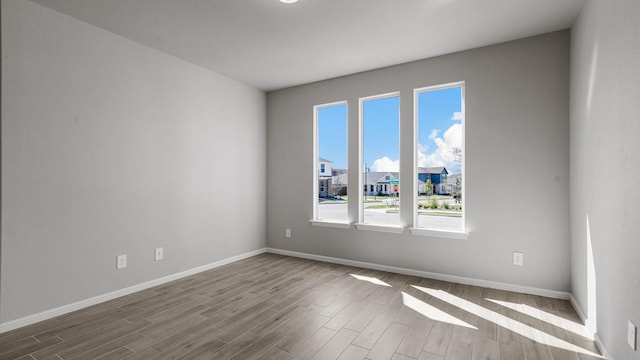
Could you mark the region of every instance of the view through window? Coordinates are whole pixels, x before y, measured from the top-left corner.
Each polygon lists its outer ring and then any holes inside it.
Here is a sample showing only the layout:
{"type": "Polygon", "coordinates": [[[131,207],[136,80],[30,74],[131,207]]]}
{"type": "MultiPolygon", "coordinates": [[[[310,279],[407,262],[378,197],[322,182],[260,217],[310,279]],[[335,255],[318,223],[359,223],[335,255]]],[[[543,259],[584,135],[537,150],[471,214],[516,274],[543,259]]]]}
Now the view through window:
{"type": "Polygon", "coordinates": [[[416,145],[417,185],[416,202],[417,206],[414,227],[444,231],[464,231],[463,160],[464,87],[462,83],[453,84],[420,89],[416,90],[416,145]]]}
{"type": "Polygon", "coordinates": [[[399,167],[399,98],[398,94],[361,99],[362,153],[362,200],[362,217],[361,222],[365,224],[395,226],[400,226],[399,205],[400,184],[399,167]]]}
{"type": "Polygon", "coordinates": [[[316,165],[317,187],[315,197],[315,220],[343,222],[348,222],[347,203],[347,187],[348,183],[347,170],[347,102],[315,106],[316,134],[316,165]]]}

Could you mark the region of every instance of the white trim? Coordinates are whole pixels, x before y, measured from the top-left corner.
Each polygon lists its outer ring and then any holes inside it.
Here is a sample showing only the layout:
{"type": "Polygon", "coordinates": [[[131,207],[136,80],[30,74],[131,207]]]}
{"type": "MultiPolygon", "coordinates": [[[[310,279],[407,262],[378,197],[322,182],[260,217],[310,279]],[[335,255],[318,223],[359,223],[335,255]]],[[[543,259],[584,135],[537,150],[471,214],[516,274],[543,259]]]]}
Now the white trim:
{"type": "Polygon", "coordinates": [[[324,220],[311,220],[309,221],[312,226],[327,227],[335,228],[348,229],[351,227],[351,224],[348,222],[326,221],[324,220]]]}
{"type": "Polygon", "coordinates": [[[457,283],[523,293],[565,300],[570,299],[570,294],[567,292],[537,288],[492,281],[431,272],[403,268],[366,262],[330,257],[319,255],[292,251],[273,248],[267,248],[267,252],[277,254],[325,262],[371,269],[395,273],[457,283]]]}
{"type": "Polygon", "coordinates": [[[595,335],[597,331],[593,323],[593,319],[590,320],[585,314],[584,310],[580,307],[578,302],[571,293],[569,300],[577,315],[584,326],[587,333],[590,338],[595,340],[595,335]]]}
{"type": "MultiPolygon", "coordinates": [[[[582,309],[579,305],[573,294],[570,294],[569,301],[578,316],[583,324],[586,324],[587,319],[582,309]]],[[[586,329],[590,331],[592,330],[588,329],[586,329]]]]}
{"type": "Polygon", "coordinates": [[[458,239],[464,240],[468,239],[469,233],[467,232],[440,230],[421,228],[417,228],[411,227],[410,231],[412,235],[431,236],[436,237],[458,239]]]}
{"type": "Polygon", "coordinates": [[[419,88],[413,90],[419,92],[434,91],[448,89],[456,87],[464,87],[465,83],[465,81],[453,81],[455,82],[443,83],[444,84],[431,85],[419,88]]]}
{"type": "Polygon", "coordinates": [[[611,360],[615,360],[604,345],[600,339],[597,333],[597,329],[592,329],[587,325],[588,319],[582,309],[579,305],[573,294],[570,294],[569,300],[579,318],[587,331],[589,336],[594,340],[594,343],[600,352],[606,359],[611,360]]]}
{"type": "Polygon", "coordinates": [[[375,231],[393,233],[401,234],[404,230],[404,228],[399,226],[378,225],[357,223],[355,225],[358,230],[375,231]]]}
{"type": "MultiPolygon", "coordinates": [[[[414,89],[412,101],[413,109],[412,134],[413,140],[413,153],[412,157],[413,161],[413,167],[412,176],[414,180],[412,183],[412,195],[413,200],[411,205],[414,210],[412,212],[413,226],[417,228],[418,222],[418,207],[419,203],[418,199],[419,195],[418,170],[418,137],[418,94],[417,89],[414,89]]],[[[426,183],[425,185],[425,191],[426,189],[426,183]]]]}
{"type": "Polygon", "coordinates": [[[312,156],[313,154],[312,163],[312,202],[313,206],[312,211],[312,218],[313,220],[317,219],[318,209],[319,186],[318,181],[319,176],[318,169],[318,143],[317,139],[318,133],[318,111],[321,105],[317,105],[313,107],[312,144],[312,156]]]}
{"type": "Polygon", "coordinates": [[[462,117],[461,121],[462,131],[462,162],[461,166],[462,196],[460,200],[462,205],[462,217],[463,231],[467,231],[466,216],[466,209],[467,205],[466,198],[466,134],[466,82],[462,80],[461,85],[461,107],[462,117]]]}
{"type": "Polygon", "coordinates": [[[139,284],[69,304],[3,323],[0,323],[0,333],[2,333],[52,318],[74,311],[107,301],[156,286],[160,285],[188,276],[192,275],[251,257],[267,252],[267,248],[260,249],[248,252],[227,258],[208,264],[163,277],[139,284]]]}
{"type": "Polygon", "coordinates": [[[611,360],[615,360],[615,359],[610,353],[601,341],[597,333],[595,333],[594,336],[594,342],[596,346],[600,352],[605,358],[606,359],[611,360]]]}
{"type": "MultiPolygon", "coordinates": [[[[357,222],[362,222],[364,218],[364,200],[366,195],[363,194],[364,190],[363,186],[365,181],[362,175],[362,171],[364,167],[364,163],[363,159],[364,155],[363,150],[363,102],[362,98],[358,100],[358,158],[357,171],[358,187],[356,199],[358,206],[358,214],[356,218],[357,222]]],[[[351,196],[348,198],[352,198],[351,196]]]]}

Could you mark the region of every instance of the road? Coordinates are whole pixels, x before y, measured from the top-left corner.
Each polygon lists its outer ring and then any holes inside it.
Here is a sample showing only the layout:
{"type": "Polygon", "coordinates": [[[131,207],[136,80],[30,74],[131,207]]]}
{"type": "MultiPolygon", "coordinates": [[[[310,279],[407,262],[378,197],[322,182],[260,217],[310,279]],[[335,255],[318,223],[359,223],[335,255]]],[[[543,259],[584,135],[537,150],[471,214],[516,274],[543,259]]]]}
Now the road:
{"type": "MultiPolygon", "coordinates": [[[[418,220],[418,227],[423,228],[430,228],[442,230],[447,230],[460,231],[462,228],[462,217],[454,217],[427,215],[419,215],[418,220]]],[[[398,213],[386,213],[386,209],[365,209],[365,215],[364,223],[380,225],[389,225],[396,226],[400,224],[400,218],[398,213]]],[[[319,204],[318,209],[318,218],[329,221],[333,220],[340,221],[347,219],[347,203],[334,204],[319,204]]]]}

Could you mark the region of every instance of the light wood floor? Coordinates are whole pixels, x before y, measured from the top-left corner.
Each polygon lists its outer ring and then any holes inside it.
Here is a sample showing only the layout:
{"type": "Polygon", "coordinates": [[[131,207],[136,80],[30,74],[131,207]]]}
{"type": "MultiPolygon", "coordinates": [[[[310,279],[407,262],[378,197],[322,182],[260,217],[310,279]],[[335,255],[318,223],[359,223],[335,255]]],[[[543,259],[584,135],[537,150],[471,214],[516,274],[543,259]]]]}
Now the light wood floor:
{"type": "Polygon", "coordinates": [[[361,359],[426,360],[449,359],[599,359],[594,343],[587,338],[575,312],[567,301],[464,285],[269,254],[264,254],[120,298],[0,335],[0,359],[279,359],[361,359]]]}

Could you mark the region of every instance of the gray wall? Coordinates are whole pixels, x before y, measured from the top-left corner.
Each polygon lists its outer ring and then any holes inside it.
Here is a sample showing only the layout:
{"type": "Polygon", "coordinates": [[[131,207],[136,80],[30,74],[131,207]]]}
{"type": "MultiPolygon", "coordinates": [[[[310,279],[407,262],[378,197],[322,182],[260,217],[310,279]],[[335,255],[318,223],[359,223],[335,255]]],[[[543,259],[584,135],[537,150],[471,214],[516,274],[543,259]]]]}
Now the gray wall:
{"type": "Polygon", "coordinates": [[[626,328],[628,319],[640,326],[640,229],[637,221],[640,210],[640,142],[638,138],[640,133],[640,4],[637,0],[588,1],[572,31],[571,110],[571,171],[572,292],[580,307],[589,318],[588,324],[596,330],[599,338],[616,359],[640,359],[640,352],[634,352],[626,344],[626,328]]]}
{"type": "Polygon", "coordinates": [[[255,89],[27,1],[2,0],[2,237],[0,323],[95,296],[264,247],[266,147],[265,94],[255,89]],[[115,256],[128,253],[129,268],[115,271],[115,256]],[[165,247],[165,261],[153,262],[154,247],[165,247]]]}
{"type": "MultiPolygon", "coordinates": [[[[545,35],[287,89],[269,93],[267,97],[268,140],[267,243],[269,247],[314,254],[560,291],[570,290],[569,191],[569,31],[562,31],[545,35]],[[309,223],[312,212],[312,105],[344,100],[349,100],[349,175],[351,192],[357,191],[357,115],[358,97],[401,91],[401,152],[405,157],[401,164],[402,178],[412,178],[412,88],[466,80],[466,210],[469,240],[458,240],[410,235],[407,230],[401,235],[350,229],[313,227],[309,223]],[[525,267],[515,267],[510,263],[513,250],[525,253],[525,267]],[[284,238],[284,228],[292,228],[292,239],[284,238]]],[[[411,195],[405,191],[402,199],[403,223],[408,226],[411,220],[411,195]]],[[[353,221],[357,220],[357,208],[352,204],[349,211],[353,221]]]]}

